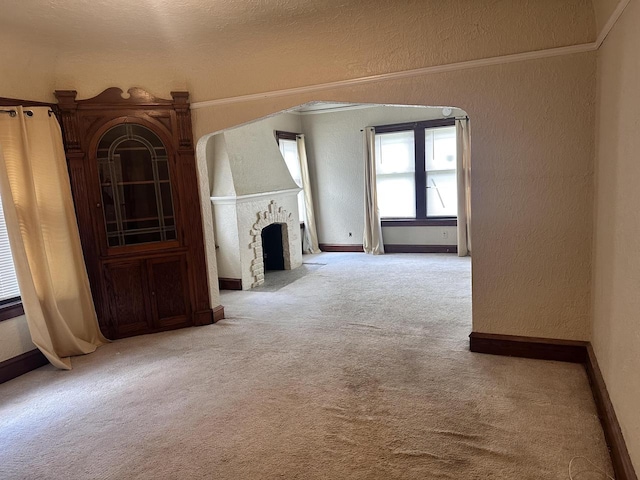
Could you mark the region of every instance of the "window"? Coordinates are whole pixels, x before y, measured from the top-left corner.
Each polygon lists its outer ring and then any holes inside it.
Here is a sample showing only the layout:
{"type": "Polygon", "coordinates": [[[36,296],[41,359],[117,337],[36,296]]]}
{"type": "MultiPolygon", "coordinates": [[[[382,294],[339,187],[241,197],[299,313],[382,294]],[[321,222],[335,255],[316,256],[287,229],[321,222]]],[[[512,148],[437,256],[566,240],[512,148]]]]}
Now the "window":
{"type": "Polygon", "coordinates": [[[10,318],[23,314],[21,299],[8,237],[3,209],[0,201],[0,320],[4,320],[10,318]]]}
{"type": "MultiPolygon", "coordinates": [[[[279,147],[288,169],[295,183],[301,188],[303,187],[302,177],[295,133],[276,131],[276,137],[279,147]]],[[[304,222],[304,212],[305,208],[304,197],[304,192],[300,191],[297,196],[299,217],[300,222],[304,222]]]]}
{"type": "Polygon", "coordinates": [[[455,123],[453,119],[438,120],[376,127],[375,146],[376,152],[376,177],[378,204],[381,218],[424,219],[451,219],[457,217],[456,137],[455,123]]]}
{"type": "Polygon", "coordinates": [[[425,129],[425,163],[427,196],[426,201],[426,217],[457,217],[457,189],[456,166],[456,132],[455,127],[439,127],[437,128],[425,129]]]}
{"type": "Polygon", "coordinates": [[[409,131],[399,132],[376,134],[375,143],[376,165],[376,180],[379,210],[381,217],[389,217],[408,218],[416,216],[415,189],[415,164],[414,131],[409,131]]]}

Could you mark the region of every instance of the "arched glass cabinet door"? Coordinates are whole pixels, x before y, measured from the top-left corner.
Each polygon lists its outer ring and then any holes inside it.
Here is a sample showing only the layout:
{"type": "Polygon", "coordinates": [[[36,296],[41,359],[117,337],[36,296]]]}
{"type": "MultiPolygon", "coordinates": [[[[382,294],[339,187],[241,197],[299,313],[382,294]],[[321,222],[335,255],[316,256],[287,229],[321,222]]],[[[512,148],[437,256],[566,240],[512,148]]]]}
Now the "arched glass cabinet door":
{"type": "Polygon", "coordinates": [[[113,127],[103,134],[98,143],[97,158],[105,227],[108,247],[115,247],[176,240],[176,230],[169,164],[168,152],[161,139],[151,130],[141,125],[133,124],[121,124],[113,127]]]}

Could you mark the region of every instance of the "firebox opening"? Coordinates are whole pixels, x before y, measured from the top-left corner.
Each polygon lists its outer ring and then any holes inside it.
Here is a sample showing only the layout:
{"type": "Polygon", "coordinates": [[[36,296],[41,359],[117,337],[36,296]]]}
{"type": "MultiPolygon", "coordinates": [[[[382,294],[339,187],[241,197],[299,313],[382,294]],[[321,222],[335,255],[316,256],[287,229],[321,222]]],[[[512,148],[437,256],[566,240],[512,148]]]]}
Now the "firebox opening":
{"type": "Polygon", "coordinates": [[[261,234],[262,240],[263,256],[264,268],[265,272],[272,270],[284,270],[285,266],[283,242],[283,228],[286,228],[286,224],[279,224],[275,223],[264,227],[261,234]]]}

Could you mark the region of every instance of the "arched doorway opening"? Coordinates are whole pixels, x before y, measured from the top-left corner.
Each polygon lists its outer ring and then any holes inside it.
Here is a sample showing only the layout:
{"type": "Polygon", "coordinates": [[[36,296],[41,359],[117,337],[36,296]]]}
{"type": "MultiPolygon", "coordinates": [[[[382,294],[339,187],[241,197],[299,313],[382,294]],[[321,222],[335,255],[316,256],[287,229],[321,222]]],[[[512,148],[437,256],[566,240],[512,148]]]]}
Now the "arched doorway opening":
{"type": "MultiPolygon", "coordinates": [[[[363,128],[376,126],[376,147],[385,160],[401,151],[411,153],[409,160],[404,159],[405,171],[379,169],[377,184],[384,195],[381,229],[387,253],[456,253],[461,229],[457,220],[457,137],[456,120],[467,120],[466,111],[453,107],[428,107],[312,102],[238,126],[209,134],[201,138],[198,145],[198,156],[208,182],[207,201],[211,216],[209,236],[214,238],[218,278],[235,280],[235,288],[249,289],[257,284],[250,267],[256,256],[247,252],[252,248],[251,225],[240,226],[239,217],[248,209],[248,204],[266,194],[274,194],[264,198],[265,205],[271,201],[302,223],[302,230],[291,229],[292,249],[302,249],[305,227],[299,200],[305,191],[298,175],[289,166],[300,161],[287,161],[287,154],[296,153],[296,136],[301,133],[305,138],[311,191],[309,195],[316,206],[315,217],[319,247],[325,251],[361,251],[363,232],[363,128]],[[222,220],[233,208],[236,212],[232,220],[222,220]],[[230,224],[237,231],[230,234],[230,224]]],[[[266,209],[253,206],[252,221],[266,209]]]]}

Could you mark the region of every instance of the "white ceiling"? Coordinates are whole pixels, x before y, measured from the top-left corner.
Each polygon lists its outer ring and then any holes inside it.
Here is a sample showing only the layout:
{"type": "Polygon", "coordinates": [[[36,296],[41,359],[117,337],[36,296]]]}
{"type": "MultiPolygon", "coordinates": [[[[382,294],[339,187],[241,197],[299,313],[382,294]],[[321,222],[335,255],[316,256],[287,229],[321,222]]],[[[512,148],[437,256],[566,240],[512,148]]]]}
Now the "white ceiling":
{"type": "Polygon", "coordinates": [[[286,28],[321,13],[340,12],[341,7],[362,3],[361,1],[329,0],[46,0],[0,0],[0,28],[7,31],[27,33],[35,39],[42,39],[54,45],[71,48],[89,44],[94,48],[98,45],[107,46],[119,45],[133,48],[152,45],[156,42],[170,41],[174,45],[189,45],[214,42],[218,35],[248,28],[255,34],[264,29],[286,28]]]}

